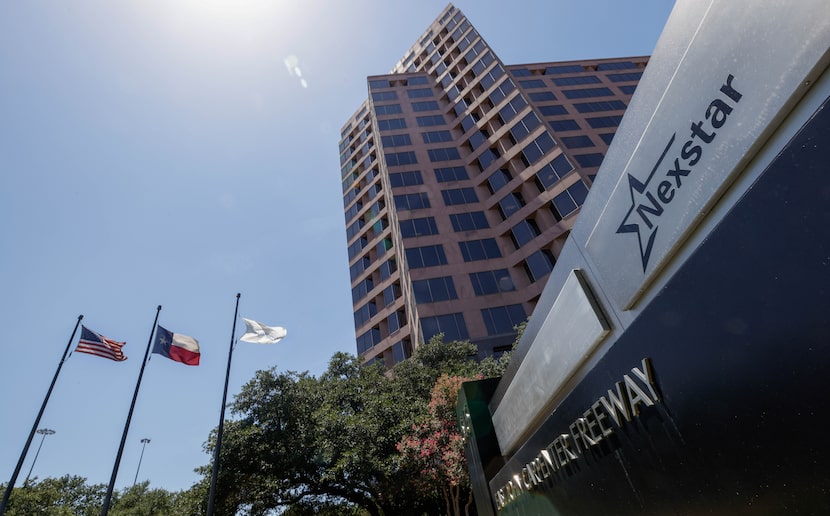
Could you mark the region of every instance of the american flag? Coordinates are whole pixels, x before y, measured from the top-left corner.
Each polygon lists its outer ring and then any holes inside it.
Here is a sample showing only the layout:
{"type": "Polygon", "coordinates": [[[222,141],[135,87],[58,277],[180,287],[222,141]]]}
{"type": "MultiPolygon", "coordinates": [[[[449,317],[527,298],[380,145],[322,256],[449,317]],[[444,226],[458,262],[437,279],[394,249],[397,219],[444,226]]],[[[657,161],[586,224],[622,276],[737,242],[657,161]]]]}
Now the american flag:
{"type": "Polygon", "coordinates": [[[107,338],[82,326],[82,333],[78,345],[75,350],[77,352],[85,353],[117,361],[125,361],[127,358],[120,349],[127,343],[123,342],[118,342],[107,338]]]}

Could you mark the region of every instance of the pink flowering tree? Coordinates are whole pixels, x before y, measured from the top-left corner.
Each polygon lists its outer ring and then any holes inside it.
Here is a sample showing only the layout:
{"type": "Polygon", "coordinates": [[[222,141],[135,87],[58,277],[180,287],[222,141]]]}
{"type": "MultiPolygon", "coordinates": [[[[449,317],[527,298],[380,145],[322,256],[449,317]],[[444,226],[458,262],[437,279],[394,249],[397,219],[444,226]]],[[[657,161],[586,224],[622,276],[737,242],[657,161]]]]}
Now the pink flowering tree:
{"type": "Polygon", "coordinates": [[[464,515],[468,515],[473,499],[463,446],[463,441],[458,425],[455,411],[459,389],[462,383],[474,379],[461,376],[451,376],[444,374],[439,377],[432,390],[427,416],[420,422],[412,426],[412,431],[398,443],[398,450],[401,454],[402,467],[413,472],[413,480],[425,496],[432,496],[436,493],[442,493],[448,515],[460,516],[463,502],[464,515]]]}

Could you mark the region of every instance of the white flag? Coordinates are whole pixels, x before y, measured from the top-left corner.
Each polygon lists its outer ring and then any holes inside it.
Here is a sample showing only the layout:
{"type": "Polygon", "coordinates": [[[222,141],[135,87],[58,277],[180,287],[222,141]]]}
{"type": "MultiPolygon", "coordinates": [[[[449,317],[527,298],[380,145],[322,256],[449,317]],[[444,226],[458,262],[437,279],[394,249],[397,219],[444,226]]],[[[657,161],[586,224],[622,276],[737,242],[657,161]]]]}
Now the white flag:
{"type": "Polygon", "coordinates": [[[243,317],[243,320],[247,327],[246,332],[240,337],[240,341],[259,344],[275,344],[287,335],[286,329],[282,327],[271,327],[243,317]]]}

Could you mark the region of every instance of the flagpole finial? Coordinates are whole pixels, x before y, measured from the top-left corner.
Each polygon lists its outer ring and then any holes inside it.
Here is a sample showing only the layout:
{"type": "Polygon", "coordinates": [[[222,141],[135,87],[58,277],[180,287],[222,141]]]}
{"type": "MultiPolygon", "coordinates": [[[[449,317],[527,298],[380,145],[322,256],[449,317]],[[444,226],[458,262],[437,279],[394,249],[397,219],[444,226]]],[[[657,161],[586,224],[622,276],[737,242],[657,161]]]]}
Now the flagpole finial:
{"type": "Polygon", "coordinates": [[[84,317],[83,314],[80,314],[78,317],[78,321],[81,321],[83,318],[84,317]]]}
{"type": "Polygon", "coordinates": [[[237,297],[238,300],[241,296],[241,293],[237,293],[236,297],[237,297]]]}
{"type": "Polygon", "coordinates": [[[162,305],[158,305],[157,307],[157,311],[160,311],[162,309],[162,305]]]}

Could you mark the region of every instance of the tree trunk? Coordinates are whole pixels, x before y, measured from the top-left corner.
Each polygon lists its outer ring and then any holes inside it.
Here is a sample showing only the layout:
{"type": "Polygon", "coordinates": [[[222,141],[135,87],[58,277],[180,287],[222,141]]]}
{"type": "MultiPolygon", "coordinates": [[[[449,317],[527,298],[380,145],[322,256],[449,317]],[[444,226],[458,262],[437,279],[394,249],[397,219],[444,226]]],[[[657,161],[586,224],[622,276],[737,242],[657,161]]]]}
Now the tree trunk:
{"type": "Polygon", "coordinates": [[[371,502],[364,505],[363,504],[363,508],[372,516],[384,516],[384,513],[378,505],[373,502],[371,502]]]}
{"type": "Polygon", "coordinates": [[[451,516],[450,495],[446,486],[442,486],[442,492],[444,497],[446,509],[446,512],[447,516],[451,516]]]}
{"type": "Polygon", "coordinates": [[[465,516],[469,516],[474,497],[473,498],[473,493],[472,489],[468,489],[468,499],[465,505],[465,516]]]}

